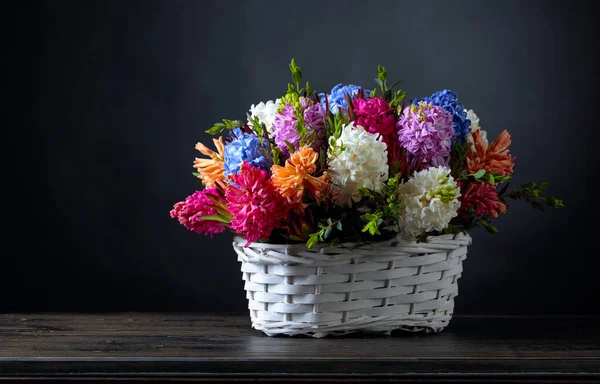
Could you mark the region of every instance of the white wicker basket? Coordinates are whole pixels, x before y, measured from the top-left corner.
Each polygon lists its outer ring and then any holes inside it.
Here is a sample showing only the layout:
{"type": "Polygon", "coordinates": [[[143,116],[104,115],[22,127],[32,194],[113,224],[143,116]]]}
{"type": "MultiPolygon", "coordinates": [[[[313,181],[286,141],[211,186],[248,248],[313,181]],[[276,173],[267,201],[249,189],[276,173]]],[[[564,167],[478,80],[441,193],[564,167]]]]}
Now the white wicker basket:
{"type": "Polygon", "coordinates": [[[245,248],[246,241],[239,236],[234,239],[233,246],[241,264],[253,327],[270,336],[279,334],[323,337],[330,334],[339,335],[359,331],[388,333],[397,329],[412,331],[438,332],[447,326],[453,314],[454,298],[458,293],[457,283],[471,238],[468,234],[430,236],[426,243],[407,242],[398,238],[351,249],[343,246],[331,247],[317,245],[309,251],[302,245],[290,245],[254,243],[245,248]]]}

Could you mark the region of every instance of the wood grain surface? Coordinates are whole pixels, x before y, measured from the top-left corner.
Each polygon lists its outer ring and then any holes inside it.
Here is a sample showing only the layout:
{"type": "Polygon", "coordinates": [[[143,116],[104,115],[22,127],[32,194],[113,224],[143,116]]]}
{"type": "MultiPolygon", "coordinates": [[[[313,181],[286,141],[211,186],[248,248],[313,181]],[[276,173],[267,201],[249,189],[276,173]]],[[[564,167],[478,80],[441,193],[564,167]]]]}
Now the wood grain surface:
{"type": "Polygon", "coordinates": [[[324,382],[414,381],[423,382],[600,382],[600,317],[525,317],[456,316],[444,331],[438,334],[396,332],[389,336],[359,334],[321,339],[283,336],[269,337],[251,328],[248,316],[192,314],[115,313],[109,314],[75,314],[41,313],[37,314],[0,314],[0,381],[120,381],[151,382],[164,381],[231,382],[235,381],[324,382]]]}

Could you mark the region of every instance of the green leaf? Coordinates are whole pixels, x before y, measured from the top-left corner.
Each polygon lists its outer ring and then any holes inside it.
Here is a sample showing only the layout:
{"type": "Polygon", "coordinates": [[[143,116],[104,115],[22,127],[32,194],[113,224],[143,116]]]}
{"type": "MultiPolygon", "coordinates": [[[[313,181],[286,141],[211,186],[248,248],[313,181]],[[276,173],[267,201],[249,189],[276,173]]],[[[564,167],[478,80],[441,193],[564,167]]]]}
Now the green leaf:
{"type": "Polygon", "coordinates": [[[263,125],[258,118],[259,117],[254,117],[251,121],[252,125],[252,129],[256,132],[257,136],[257,137],[262,138],[264,133],[263,126],[263,125]]]}
{"type": "Polygon", "coordinates": [[[387,78],[387,72],[386,68],[380,65],[378,65],[378,79],[383,82],[385,82],[387,78]]]}
{"type": "Polygon", "coordinates": [[[327,223],[330,227],[332,225],[332,221],[331,218],[327,218],[327,223]]]}
{"type": "Polygon", "coordinates": [[[481,223],[488,232],[493,233],[499,233],[499,231],[495,226],[491,225],[488,221],[484,220],[480,220],[481,223]]]}
{"type": "Polygon", "coordinates": [[[374,214],[370,213],[366,213],[365,216],[367,220],[372,221],[376,220],[377,218],[378,217],[374,214]]]}
{"type": "MultiPolygon", "coordinates": [[[[303,123],[297,122],[295,126],[298,134],[301,139],[305,139],[306,137],[307,132],[306,128],[303,123]]],[[[291,151],[290,153],[292,153],[291,151]]]]}
{"type": "Polygon", "coordinates": [[[296,68],[297,68],[297,64],[295,60],[295,58],[292,58],[290,63],[289,66],[290,70],[292,73],[295,72],[296,68]]]}
{"type": "Polygon", "coordinates": [[[298,87],[302,79],[302,75],[300,71],[298,71],[293,73],[292,78],[294,82],[298,87]]]}
{"type": "Polygon", "coordinates": [[[342,222],[340,221],[338,221],[336,225],[336,228],[340,231],[342,231],[342,222]]]}
{"type": "Polygon", "coordinates": [[[323,238],[326,239],[329,237],[332,231],[332,228],[331,227],[327,227],[324,232],[323,238]]]}
{"type": "Polygon", "coordinates": [[[217,123],[214,124],[213,127],[207,130],[206,133],[213,135],[217,134],[221,132],[226,129],[228,130],[232,130],[235,128],[243,126],[245,124],[241,121],[237,120],[233,120],[223,119],[223,122],[217,123]]]}
{"type": "Polygon", "coordinates": [[[547,204],[553,208],[564,208],[564,204],[563,201],[552,196],[550,196],[546,198],[547,204]]]}
{"type": "Polygon", "coordinates": [[[309,238],[306,244],[306,247],[307,249],[311,249],[314,245],[318,243],[318,238],[316,234],[312,234],[309,238]]]}
{"type": "Polygon", "coordinates": [[[225,126],[221,124],[222,125],[215,125],[206,131],[205,132],[209,134],[214,135],[219,133],[226,128],[225,127],[225,126]]]}
{"type": "Polygon", "coordinates": [[[285,143],[288,149],[288,152],[291,154],[295,152],[295,148],[294,148],[293,144],[286,140],[284,140],[285,143]]]}
{"type": "Polygon", "coordinates": [[[370,229],[373,224],[373,222],[368,222],[363,228],[361,231],[361,232],[365,232],[370,231],[370,229]]]}
{"type": "Polygon", "coordinates": [[[478,180],[483,176],[485,175],[486,171],[483,169],[481,169],[477,171],[473,176],[476,180],[478,180]]]}
{"type": "Polygon", "coordinates": [[[198,172],[192,172],[192,175],[196,177],[200,177],[200,173],[198,172]]]}
{"type": "Polygon", "coordinates": [[[369,229],[369,231],[370,235],[374,236],[375,234],[379,235],[381,234],[377,226],[376,225],[372,225],[369,229]]]}
{"type": "Polygon", "coordinates": [[[403,80],[398,80],[396,81],[391,85],[387,88],[389,89],[393,89],[396,86],[400,84],[402,81],[403,80]]]}
{"type": "Polygon", "coordinates": [[[228,211],[221,207],[217,206],[213,206],[214,209],[218,212],[219,216],[226,220],[230,221],[231,214],[228,211]]]}
{"type": "Polygon", "coordinates": [[[204,220],[215,221],[217,221],[229,224],[230,222],[230,221],[226,219],[216,215],[209,215],[207,216],[201,216],[200,218],[204,220]]]}
{"type": "Polygon", "coordinates": [[[300,88],[300,84],[302,80],[302,76],[301,69],[297,64],[294,57],[289,65],[290,70],[292,73],[292,79],[296,86],[296,92],[299,92],[300,88]]]}

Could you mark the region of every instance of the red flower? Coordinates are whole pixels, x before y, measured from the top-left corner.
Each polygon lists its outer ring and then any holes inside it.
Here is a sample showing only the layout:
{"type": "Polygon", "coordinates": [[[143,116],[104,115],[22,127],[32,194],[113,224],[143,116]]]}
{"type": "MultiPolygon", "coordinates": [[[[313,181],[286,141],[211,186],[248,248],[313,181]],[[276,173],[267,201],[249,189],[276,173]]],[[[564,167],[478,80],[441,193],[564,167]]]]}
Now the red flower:
{"type": "Polygon", "coordinates": [[[465,185],[467,186],[461,191],[459,199],[461,206],[458,211],[459,214],[465,214],[474,209],[475,216],[482,216],[486,214],[489,214],[495,218],[500,214],[504,214],[507,209],[506,205],[500,201],[495,186],[492,185],[486,182],[476,182],[465,185]]]}
{"type": "Polygon", "coordinates": [[[231,182],[226,193],[227,209],[232,215],[231,228],[247,240],[247,245],[258,240],[268,240],[274,228],[283,228],[282,220],[288,216],[291,208],[288,200],[279,193],[268,176],[266,171],[252,166],[244,160],[240,173],[230,175],[231,182]]]}

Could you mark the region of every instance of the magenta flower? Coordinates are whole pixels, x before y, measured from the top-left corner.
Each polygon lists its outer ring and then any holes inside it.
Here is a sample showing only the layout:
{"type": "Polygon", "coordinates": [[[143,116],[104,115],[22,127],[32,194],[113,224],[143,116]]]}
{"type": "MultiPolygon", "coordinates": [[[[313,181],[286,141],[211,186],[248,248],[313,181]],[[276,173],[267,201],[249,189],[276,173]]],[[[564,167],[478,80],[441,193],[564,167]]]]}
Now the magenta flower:
{"type": "Polygon", "coordinates": [[[183,201],[176,203],[170,213],[171,218],[177,218],[180,223],[188,229],[195,232],[208,235],[212,238],[216,234],[224,232],[227,228],[226,223],[213,220],[205,220],[201,216],[213,216],[218,214],[214,207],[214,203],[209,196],[219,199],[219,195],[215,187],[208,187],[200,191],[197,191],[188,197],[183,201]]]}
{"type": "Polygon", "coordinates": [[[378,97],[374,97],[367,100],[360,98],[356,98],[352,100],[354,114],[356,115],[355,124],[363,127],[367,131],[371,133],[379,133],[382,137],[383,141],[388,145],[388,151],[391,150],[391,144],[396,140],[394,111],[384,99],[378,97]]]}
{"type": "Polygon", "coordinates": [[[398,138],[400,145],[406,149],[409,160],[414,164],[419,163],[430,166],[448,166],[448,162],[451,149],[452,141],[455,135],[452,125],[452,114],[441,107],[420,101],[417,105],[411,105],[405,108],[397,123],[398,133],[398,138]]]}
{"type": "MultiPolygon", "coordinates": [[[[276,114],[273,124],[273,137],[276,144],[287,157],[289,152],[286,141],[291,143],[295,150],[299,148],[301,139],[297,129],[298,120],[294,111],[294,105],[285,101],[281,111],[276,114]]],[[[300,104],[302,111],[303,120],[308,134],[315,134],[311,140],[313,149],[317,152],[326,144],[324,140],[324,121],[325,113],[321,105],[305,97],[300,97],[300,104]]]]}
{"type": "Polygon", "coordinates": [[[230,177],[232,181],[226,192],[227,208],[232,215],[231,228],[247,240],[247,245],[258,240],[268,240],[274,228],[283,228],[282,221],[288,214],[290,210],[289,202],[277,190],[268,176],[266,171],[252,166],[244,161],[239,174],[232,174],[230,177]]]}

